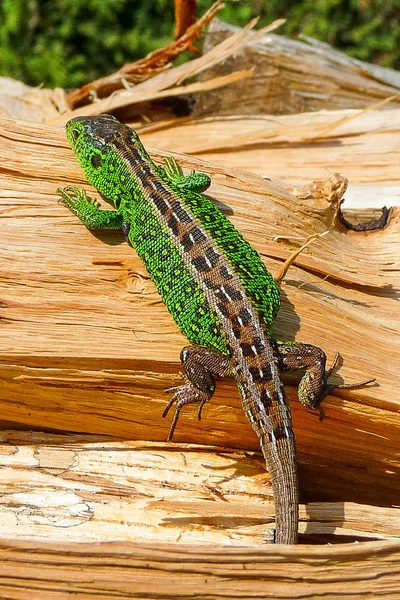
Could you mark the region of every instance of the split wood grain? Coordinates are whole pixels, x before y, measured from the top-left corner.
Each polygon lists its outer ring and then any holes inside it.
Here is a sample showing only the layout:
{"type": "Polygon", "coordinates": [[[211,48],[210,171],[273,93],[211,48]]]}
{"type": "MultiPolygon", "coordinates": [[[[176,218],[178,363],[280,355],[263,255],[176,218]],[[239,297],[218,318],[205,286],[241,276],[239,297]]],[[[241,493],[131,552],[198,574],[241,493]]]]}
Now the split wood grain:
{"type": "MultiPolygon", "coordinates": [[[[239,69],[254,67],[254,77],[244,82],[239,82],[215,92],[206,91],[196,95],[194,110],[196,116],[225,115],[296,114],[307,111],[330,110],[367,107],[377,100],[398,95],[400,88],[400,76],[397,71],[370,64],[353,58],[329,45],[304,36],[304,42],[261,31],[248,31],[242,47],[225,62],[216,63],[202,73],[201,78],[205,80],[239,69]]],[[[210,25],[203,49],[206,55],[225,39],[243,30],[215,19],[210,25]]],[[[393,106],[400,102],[398,97],[393,99],[393,106]]]]}
{"type": "Polygon", "coordinates": [[[333,598],[391,598],[399,591],[400,541],[387,539],[400,534],[400,510],[341,503],[315,503],[300,506],[300,542],[348,542],[334,546],[276,547],[265,543],[265,535],[273,521],[273,501],[261,457],[219,448],[151,443],[147,441],[125,442],[100,436],[67,435],[6,431],[0,437],[0,597],[15,599],[64,599],[68,594],[80,599],[90,598],[212,598],[333,598]]]}
{"type": "Polygon", "coordinates": [[[217,116],[208,119],[184,120],[171,120],[137,127],[145,143],[167,148],[173,152],[186,153],[233,169],[243,170],[268,178],[276,179],[291,187],[307,185],[313,180],[326,178],[331,172],[338,172],[346,176],[349,182],[344,210],[350,201],[361,208],[399,205],[400,189],[398,170],[400,159],[400,108],[382,110],[339,110],[281,116],[265,115],[221,117],[217,116]]]}
{"type": "MultiPolygon", "coordinates": [[[[228,448],[136,441],[111,440],[104,436],[67,435],[9,431],[0,434],[0,527],[2,539],[40,542],[136,542],[183,544],[224,544],[228,546],[262,545],[271,539],[274,526],[274,509],[271,486],[260,453],[234,452],[228,448]]],[[[300,507],[300,543],[334,543],[386,539],[400,535],[400,510],[396,508],[373,507],[351,503],[310,503],[300,507]]]]}
{"type": "Polygon", "coordinates": [[[177,545],[153,543],[98,543],[84,544],[17,542],[0,541],[0,595],[11,600],[63,600],[69,596],[81,600],[96,598],[98,600],[144,598],[155,600],[206,598],[210,600],[226,600],[234,598],[334,600],[343,599],[381,600],[397,598],[400,593],[400,543],[387,541],[336,547],[311,548],[274,546],[230,548],[218,545],[177,545]]]}

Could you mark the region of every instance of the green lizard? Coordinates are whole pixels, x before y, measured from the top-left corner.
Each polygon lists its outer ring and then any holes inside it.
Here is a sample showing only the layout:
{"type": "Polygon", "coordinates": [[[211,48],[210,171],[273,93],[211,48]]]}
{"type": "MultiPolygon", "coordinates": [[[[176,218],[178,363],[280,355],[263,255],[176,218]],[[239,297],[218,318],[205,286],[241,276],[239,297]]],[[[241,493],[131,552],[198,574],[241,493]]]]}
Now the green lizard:
{"type": "Polygon", "coordinates": [[[186,404],[199,403],[199,417],[203,406],[212,396],[215,390],[214,375],[234,378],[241,394],[244,410],[259,439],[272,482],[276,513],[276,543],[296,544],[298,532],[298,487],[294,437],[290,410],[279,374],[279,369],[307,369],[299,385],[299,399],[306,407],[317,408],[322,400],[335,386],[327,382],[333,368],[326,370],[326,358],[322,349],[306,344],[275,341],[271,336],[271,328],[280,305],[279,288],[258,254],[210,200],[202,194],[211,184],[207,174],[194,172],[184,177],[174,159],[165,159],[165,166],[156,166],[144,148],[136,132],[109,115],[96,117],[76,117],[66,124],[67,137],[88,180],[117,209],[112,211],[99,209],[83,190],[68,188],[61,189],[62,201],[89,229],[121,229],[144,263],[164,302],[180,329],[191,343],[181,351],[181,360],[185,374],[185,382],[176,388],[164,412],[164,417],[175,403],[176,408],[168,440],[172,437],[181,408],[186,404]]]}

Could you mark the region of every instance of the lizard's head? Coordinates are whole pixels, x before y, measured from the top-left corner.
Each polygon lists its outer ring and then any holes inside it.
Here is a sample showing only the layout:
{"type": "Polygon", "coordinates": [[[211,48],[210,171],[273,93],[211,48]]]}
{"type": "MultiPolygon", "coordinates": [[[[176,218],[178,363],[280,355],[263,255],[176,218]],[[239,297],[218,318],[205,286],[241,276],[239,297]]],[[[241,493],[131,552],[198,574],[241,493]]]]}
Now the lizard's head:
{"type": "Polygon", "coordinates": [[[115,142],[128,143],[131,147],[136,144],[142,148],[138,135],[129,127],[121,123],[113,115],[101,115],[90,117],[75,117],[66,123],[66,135],[79,163],[83,169],[87,180],[111,203],[118,209],[123,194],[126,188],[123,184],[125,163],[121,161],[115,142]]]}

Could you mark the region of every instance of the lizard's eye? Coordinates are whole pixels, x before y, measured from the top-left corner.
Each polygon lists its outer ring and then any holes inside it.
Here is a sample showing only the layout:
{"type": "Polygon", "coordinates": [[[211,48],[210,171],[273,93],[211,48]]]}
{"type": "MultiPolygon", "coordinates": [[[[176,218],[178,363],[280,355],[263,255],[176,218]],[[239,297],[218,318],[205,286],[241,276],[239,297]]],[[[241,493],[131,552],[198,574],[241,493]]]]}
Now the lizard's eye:
{"type": "Polygon", "coordinates": [[[73,130],[71,134],[73,140],[76,141],[79,137],[79,132],[77,130],[73,130]]]}
{"type": "Polygon", "coordinates": [[[98,168],[101,164],[101,155],[99,154],[94,154],[91,159],[92,166],[95,168],[98,168]]]}

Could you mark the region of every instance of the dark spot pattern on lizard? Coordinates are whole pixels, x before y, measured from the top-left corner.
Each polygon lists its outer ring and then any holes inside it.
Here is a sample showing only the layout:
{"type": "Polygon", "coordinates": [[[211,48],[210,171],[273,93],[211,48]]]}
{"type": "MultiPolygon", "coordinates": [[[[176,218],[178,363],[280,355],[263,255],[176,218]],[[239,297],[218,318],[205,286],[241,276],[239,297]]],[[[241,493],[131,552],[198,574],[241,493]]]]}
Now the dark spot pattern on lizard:
{"type": "Polygon", "coordinates": [[[245,326],[250,323],[251,319],[251,313],[245,308],[243,308],[238,315],[233,315],[232,319],[234,324],[237,325],[241,326],[245,326]]]}
{"type": "Polygon", "coordinates": [[[272,372],[270,366],[271,365],[262,365],[264,366],[258,368],[253,366],[249,367],[249,371],[254,382],[268,382],[272,380],[272,372]]]}
{"type": "Polygon", "coordinates": [[[168,208],[168,204],[164,198],[161,195],[157,194],[158,195],[154,195],[154,202],[157,208],[163,216],[167,212],[168,208]]]}
{"type": "Polygon", "coordinates": [[[287,432],[285,427],[281,424],[282,425],[279,425],[272,430],[274,431],[270,433],[271,437],[271,441],[273,441],[277,442],[281,440],[283,440],[287,438],[287,432]]]}
{"type": "MultiPolygon", "coordinates": [[[[269,409],[271,408],[272,404],[272,400],[271,395],[267,388],[265,388],[261,391],[260,396],[260,401],[263,405],[265,410],[266,410],[266,414],[269,414],[269,409]]],[[[277,401],[276,397],[274,401],[277,401]]]]}
{"type": "Polygon", "coordinates": [[[196,256],[191,259],[192,264],[196,270],[202,273],[205,273],[212,270],[213,267],[209,261],[207,261],[206,257],[202,256],[196,256]]]}
{"type": "Polygon", "coordinates": [[[168,226],[176,237],[179,233],[179,221],[176,216],[175,213],[171,213],[171,214],[168,220],[168,226]]]}

